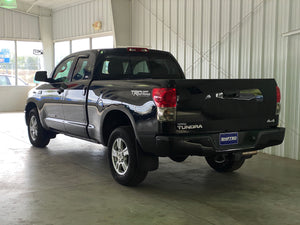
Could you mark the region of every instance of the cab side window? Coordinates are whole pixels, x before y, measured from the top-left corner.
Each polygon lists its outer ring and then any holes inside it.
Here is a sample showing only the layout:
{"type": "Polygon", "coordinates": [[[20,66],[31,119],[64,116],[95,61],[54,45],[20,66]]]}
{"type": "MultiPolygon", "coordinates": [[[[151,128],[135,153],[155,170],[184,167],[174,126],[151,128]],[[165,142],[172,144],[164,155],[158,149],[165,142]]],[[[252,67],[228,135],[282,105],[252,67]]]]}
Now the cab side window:
{"type": "Polygon", "coordinates": [[[126,66],[126,62],[123,61],[118,58],[109,58],[104,61],[102,69],[102,74],[105,75],[116,76],[120,76],[124,75],[125,70],[128,65],[128,62],[126,66]]]}
{"type": "Polygon", "coordinates": [[[72,79],[72,81],[88,79],[90,74],[91,74],[91,70],[88,64],[88,58],[79,58],[76,65],[72,79]]]}
{"type": "Polygon", "coordinates": [[[133,75],[144,74],[146,73],[147,74],[151,73],[150,72],[149,68],[147,64],[146,60],[142,60],[142,61],[137,62],[133,69],[133,75]]]}
{"type": "Polygon", "coordinates": [[[68,76],[71,68],[74,61],[75,57],[72,57],[65,60],[61,63],[60,63],[55,72],[53,76],[53,80],[56,82],[66,82],[68,80],[68,76]]]}

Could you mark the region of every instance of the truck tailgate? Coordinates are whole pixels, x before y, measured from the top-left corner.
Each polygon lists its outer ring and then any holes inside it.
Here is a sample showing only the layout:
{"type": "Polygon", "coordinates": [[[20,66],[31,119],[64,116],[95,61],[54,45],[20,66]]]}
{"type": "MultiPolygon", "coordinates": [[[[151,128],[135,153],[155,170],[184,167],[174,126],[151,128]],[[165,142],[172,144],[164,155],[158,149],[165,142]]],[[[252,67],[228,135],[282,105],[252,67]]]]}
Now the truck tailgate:
{"type": "Polygon", "coordinates": [[[276,114],[276,81],[273,79],[227,79],[225,80],[176,80],[177,104],[176,132],[180,133],[223,132],[237,131],[255,129],[262,129],[276,127],[278,123],[278,117],[276,114]]]}

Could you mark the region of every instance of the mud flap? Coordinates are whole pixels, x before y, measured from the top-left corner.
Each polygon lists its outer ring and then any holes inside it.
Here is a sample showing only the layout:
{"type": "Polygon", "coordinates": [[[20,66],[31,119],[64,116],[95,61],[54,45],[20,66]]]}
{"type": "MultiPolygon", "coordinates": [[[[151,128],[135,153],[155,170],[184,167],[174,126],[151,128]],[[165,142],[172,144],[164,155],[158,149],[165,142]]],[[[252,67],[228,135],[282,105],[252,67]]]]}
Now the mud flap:
{"type": "Polygon", "coordinates": [[[142,170],[149,171],[153,171],[157,169],[158,169],[159,163],[158,157],[150,154],[144,153],[138,142],[136,140],[136,149],[138,161],[138,165],[142,170]]]}

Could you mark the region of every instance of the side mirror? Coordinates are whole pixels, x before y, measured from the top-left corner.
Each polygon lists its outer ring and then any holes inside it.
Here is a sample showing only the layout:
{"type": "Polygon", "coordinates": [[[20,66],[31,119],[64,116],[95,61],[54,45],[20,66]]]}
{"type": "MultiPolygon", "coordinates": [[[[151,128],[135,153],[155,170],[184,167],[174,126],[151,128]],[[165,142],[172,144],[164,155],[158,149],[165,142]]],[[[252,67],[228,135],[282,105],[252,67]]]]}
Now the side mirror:
{"type": "Polygon", "coordinates": [[[49,82],[49,80],[47,76],[47,71],[37,71],[35,75],[35,81],[49,82]]]}

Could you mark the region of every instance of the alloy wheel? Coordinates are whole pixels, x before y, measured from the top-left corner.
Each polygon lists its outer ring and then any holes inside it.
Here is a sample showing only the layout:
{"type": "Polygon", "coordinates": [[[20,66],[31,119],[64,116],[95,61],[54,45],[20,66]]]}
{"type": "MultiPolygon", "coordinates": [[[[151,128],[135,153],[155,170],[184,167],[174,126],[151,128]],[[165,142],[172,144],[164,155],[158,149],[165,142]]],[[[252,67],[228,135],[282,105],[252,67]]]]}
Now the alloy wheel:
{"type": "Polygon", "coordinates": [[[127,171],[129,167],[129,152],[127,146],[125,142],[122,138],[118,138],[113,142],[112,149],[112,153],[111,158],[112,156],[112,161],[115,171],[120,175],[124,175],[127,171]]]}

